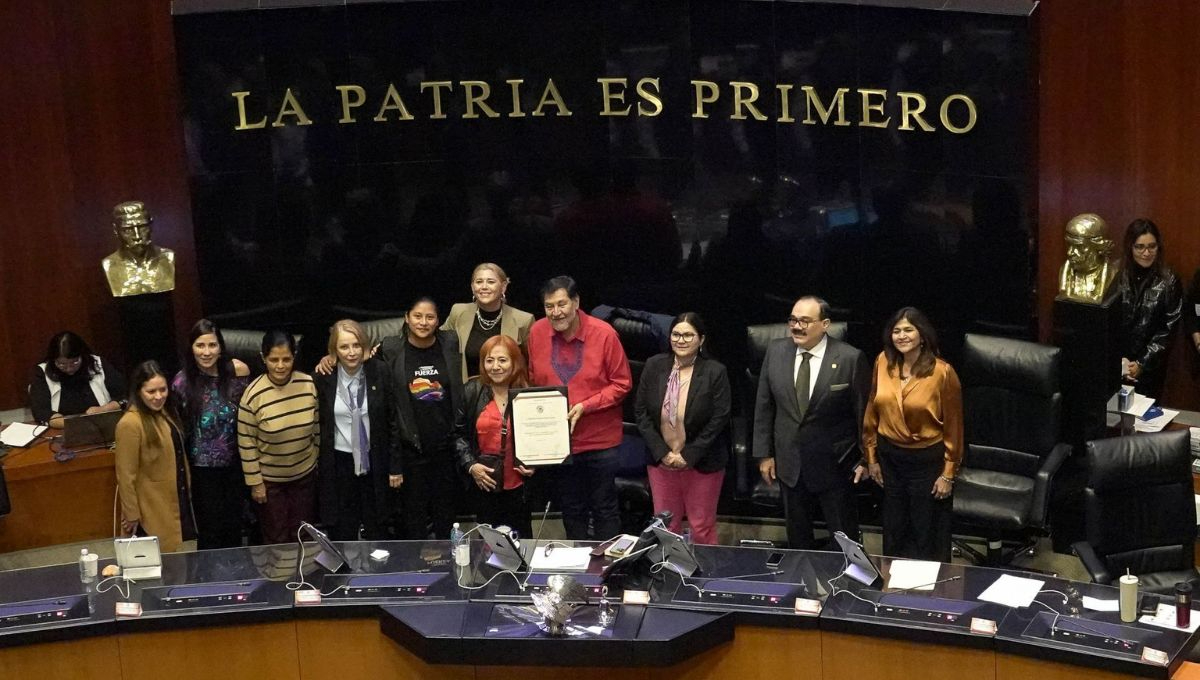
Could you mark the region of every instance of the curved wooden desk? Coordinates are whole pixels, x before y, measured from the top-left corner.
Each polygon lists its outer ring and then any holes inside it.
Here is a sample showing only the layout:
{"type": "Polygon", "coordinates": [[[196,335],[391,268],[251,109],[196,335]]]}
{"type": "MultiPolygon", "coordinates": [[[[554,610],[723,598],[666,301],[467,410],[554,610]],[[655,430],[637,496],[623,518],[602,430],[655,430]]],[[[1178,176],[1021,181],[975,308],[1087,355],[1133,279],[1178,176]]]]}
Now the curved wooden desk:
{"type": "MultiPolygon", "coordinates": [[[[32,447],[12,449],[0,462],[6,478],[12,507],[11,513],[0,517],[0,553],[112,537],[114,502],[116,483],[113,453],[107,447],[77,454],[74,459],[61,463],[55,460],[48,439],[41,438],[32,447]]],[[[60,430],[48,430],[47,435],[61,434],[60,430]]]]}

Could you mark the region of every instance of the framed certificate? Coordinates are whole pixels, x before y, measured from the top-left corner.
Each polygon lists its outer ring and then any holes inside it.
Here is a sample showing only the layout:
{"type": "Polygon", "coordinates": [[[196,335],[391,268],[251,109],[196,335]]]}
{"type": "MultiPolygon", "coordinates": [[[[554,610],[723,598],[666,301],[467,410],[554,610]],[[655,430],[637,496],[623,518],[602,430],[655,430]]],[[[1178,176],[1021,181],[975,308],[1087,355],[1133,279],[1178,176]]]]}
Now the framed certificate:
{"type": "Polygon", "coordinates": [[[570,428],[568,420],[569,407],[566,386],[519,388],[510,391],[511,397],[512,431],[515,456],[523,466],[531,467],[562,464],[570,455],[570,428]]]}

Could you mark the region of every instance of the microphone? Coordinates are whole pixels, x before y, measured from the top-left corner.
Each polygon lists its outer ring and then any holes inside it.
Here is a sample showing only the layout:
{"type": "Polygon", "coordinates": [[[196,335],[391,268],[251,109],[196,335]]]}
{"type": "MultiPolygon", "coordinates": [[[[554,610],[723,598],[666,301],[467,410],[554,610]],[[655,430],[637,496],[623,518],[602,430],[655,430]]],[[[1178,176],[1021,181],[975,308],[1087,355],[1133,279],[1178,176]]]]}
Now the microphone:
{"type": "MultiPolygon", "coordinates": [[[[520,591],[524,593],[533,570],[531,565],[537,546],[539,540],[545,525],[552,501],[547,501],[540,520],[538,529],[531,544],[528,554],[530,563],[526,577],[520,584],[520,591]]],[[[549,554],[549,548],[547,548],[547,554],[549,554]]]]}
{"type": "Polygon", "coordinates": [[[928,583],[911,586],[906,588],[888,591],[884,594],[889,594],[902,593],[937,585],[940,584],[959,580],[963,577],[960,575],[958,576],[954,576],[928,583]]]}

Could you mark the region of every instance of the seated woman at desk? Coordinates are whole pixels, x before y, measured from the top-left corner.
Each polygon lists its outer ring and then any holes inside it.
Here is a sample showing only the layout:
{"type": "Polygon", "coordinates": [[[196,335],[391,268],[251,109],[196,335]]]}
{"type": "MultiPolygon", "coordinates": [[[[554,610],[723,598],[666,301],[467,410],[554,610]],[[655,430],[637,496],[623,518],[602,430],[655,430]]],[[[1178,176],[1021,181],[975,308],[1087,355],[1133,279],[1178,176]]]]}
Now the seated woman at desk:
{"type": "Polygon", "coordinates": [[[516,342],[508,336],[498,335],[486,340],[480,348],[479,379],[467,383],[464,392],[464,422],[459,424],[460,437],[456,443],[459,463],[482,493],[478,516],[479,521],[494,526],[507,525],[524,538],[532,535],[530,513],[525,502],[524,478],[531,476],[534,471],[516,462],[511,431],[503,427],[511,397],[510,388],[528,387],[527,363],[516,342]]]}
{"type": "Polygon", "coordinates": [[[34,368],[28,388],[29,404],[34,420],[58,428],[63,428],[63,416],[86,414],[118,410],[126,388],[124,378],[116,368],[94,355],[85,341],[73,331],[63,331],[52,337],[47,348],[45,360],[34,368]]]}
{"type": "Polygon", "coordinates": [[[189,491],[189,474],[182,432],[177,417],[168,401],[169,390],[167,377],[155,361],[146,361],[136,367],[131,377],[130,407],[117,424],[114,456],[120,503],[122,536],[147,535],[157,536],[164,552],[177,551],[184,540],[195,538],[195,526],[189,491]]]}

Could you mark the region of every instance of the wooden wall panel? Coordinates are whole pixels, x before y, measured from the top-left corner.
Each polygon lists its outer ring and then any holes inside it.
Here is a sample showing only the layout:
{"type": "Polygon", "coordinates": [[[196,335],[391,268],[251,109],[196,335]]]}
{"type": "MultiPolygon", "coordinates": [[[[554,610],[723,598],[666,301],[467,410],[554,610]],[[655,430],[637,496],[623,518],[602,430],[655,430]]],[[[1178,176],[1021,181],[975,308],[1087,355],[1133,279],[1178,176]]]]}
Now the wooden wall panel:
{"type": "Polygon", "coordinates": [[[24,405],[27,375],[53,333],[68,328],[81,333],[98,353],[122,361],[115,309],[98,261],[116,247],[108,216],[113,204],[136,197],[148,202],[156,215],[155,240],[177,252],[176,327],[186,329],[199,314],[193,244],[169,0],[48,0],[36,3],[0,2],[0,94],[9,104],[0,108],[0,231],[0,307],[4,312],[0,341],[6,359],[0,366],[0,410],[24,405]]]}
{"type": "MultiPolygon", "coordinates": [[[[1195,187],[1200,186],[1200,127],[1195,124],[1196,105],[1200,102],[1200,61],[1195,58],[1194,37],[1200,29],[1200,4],[1190,0],[1162,0],[1150,3],[1133,0],[1043,0],[1040,8],[1039,201],[1040,222],[1039,307],[1043,338],[1048,336],[1058,268],[1064,259],[1062,228],[1070,217],[1081,212],[1096,212],[1108,221],[1113,238],[1120,239],[1125,226],[1136,217],[1149,217],[1162,228],[1167,261],[1187,283],[1200,263],[1200,203],[1195,198],[1195,187]]],[[[1187,369],[1191,343],[1176,342],[1164,403],[1193,409],[1200,408],[1200,400],[1187,369]]]]}

